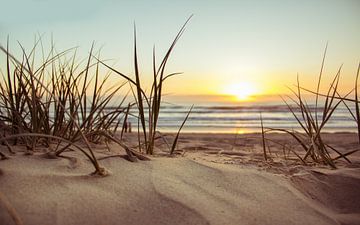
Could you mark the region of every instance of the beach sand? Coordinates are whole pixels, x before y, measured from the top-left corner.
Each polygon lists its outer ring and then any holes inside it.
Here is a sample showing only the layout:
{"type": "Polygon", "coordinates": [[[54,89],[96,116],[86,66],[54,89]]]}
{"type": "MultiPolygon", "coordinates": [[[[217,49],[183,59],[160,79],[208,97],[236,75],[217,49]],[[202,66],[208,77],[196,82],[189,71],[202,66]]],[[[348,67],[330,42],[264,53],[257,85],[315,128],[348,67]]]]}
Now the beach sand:
{"type": "MultiPolygon", "coordinates": [[[[182,134],[178,144],[176,156],[168,157],[168,148],[164,139],[158,139],[156,145],[156,154],[148,161],[130,162],[123,158],[124,151],[115,144],[110,144],[110,153],[105,146],[97,145],[96,156],[101,159],[100,164],[110,171],[110,176],[102,177],[88,175],[94,170],[90,162],[78,151],[65,152],[62,157],[54,159],[44,158],[42,148],[33,155],[25,155],[23,147],[17,147],[15,155],[9,155],[10,159],[0,161],[0,224],[31,224],[35,225],[48,224],[177,224],[335,224],[360,224],[360,156],[358,152],[349,157],[352,165],[343,160],[338,161],[336,171],[324,165],[303,165],[293,154],[285,152],[280,147],[272,146],[268,162],[264,161],[259,134],[182,134]]],[[[355,149],[359,146],[356,135],[349,133],[324,134],[325,139],[343,152],[355,149]]],[[[287,135],[272,134],[268,137],[293,145],[295,150],[301,152],[287,135]]],[[[136,144],[136,134],[126,134],[125,141],[129,144],[136,144]]],[[[166,136],[167,141],[171,142],[172,136],[166,136]]],[[[7,153],[3,145],[0,151],[7,153]]]]}

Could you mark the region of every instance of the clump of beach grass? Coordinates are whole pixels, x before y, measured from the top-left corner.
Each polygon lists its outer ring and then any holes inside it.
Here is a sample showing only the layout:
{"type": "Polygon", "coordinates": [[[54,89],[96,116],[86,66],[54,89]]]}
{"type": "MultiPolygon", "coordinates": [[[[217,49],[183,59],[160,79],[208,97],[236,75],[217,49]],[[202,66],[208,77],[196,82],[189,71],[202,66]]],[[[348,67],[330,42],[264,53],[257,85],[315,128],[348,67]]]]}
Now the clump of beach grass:
{"type": "MultiPolygon", "coordinates": [[[[0,83],[0,123],[9,129],[0,138],[1,143],[7,145],[9,152],[13,153],[8,141],[13,140],[12,145],[22,144],[26,146],[27,154],[32,154],[39,145],[47,147],[55,143],[56,149],[47,153],[51,157],[58,157],[71,146],[83,153],[90,161],[96,169],[94,173],[102,176],[107,174],[106,169],[100,166],[92,148],[90,142],[96,143],[112,141],[124,148],[130,161],[149,159],[141,154],[143,148],[147,154],[153,154],[157,131],[157,125],[160,112],[164,83],[167,79],[180,73],[165,74],[165,69],[170,56],[177,42],[183,33],[186,25],[191,17],[189,17],[178,33],[162,60],[159,66],[156,66],[155,47],[153,51],[153,80],[150,93],[146,94],[140,78],[137,52],[136,29],[134,29],[134,56],[135,80],[109,66],[100,57],[100,52],[95,52],[93,43],[84,65],[77,60],[77,49],[73,48],[58,53],[52,41],[50,53],[45,54],[42,40],[39,36],[30,52],[26,52],[23,46],[19,43],[22,53],[21,57],[17,58],[10,53],[8,40],[6,48],[0,46],[0,50],[5,54],[6,58],[5,72],[0,83]],[[131,115],[130,110],[132,106],[137,106],[139,153],[126,145],[122,140],[127,118],[131,115]],[[123,106],[127,95],[117,105],[113,105],[115,97],[126,83],[129,83],[136,102],[123,106]],[[126,81],[109,87],[107,82],[112,71],[121,76],[126,81]],[[103,79],[100,79],[100,65],[104,65],[108,70],[103,79]],[[42,60],[38,61],[35,56],[40,45],[42,60]],[[76,143],[83,141],[87,147],[87,151],[76,143]],[[121,128],[120,138],[116,138],[116,133],[121,128]],[[141,141],[141,130],[144,142],[141,141]]],[[[191,108],[179,129],[174,139],[170,154],[174,152],[180,132],[190,114],[191,108]]],[[[6,154],[0,153],[0,158],[6,158],[6,154]]]]}
{"type": "MultiPolygon", "coordinates": [[[[329,166],[332,168],[336,168],[335,161],[339,159],[344,159],[348,162],[351,163],[347,156],[359,150],[358,149],[350,151],[346,153],[342,153],[334,147],[325,142],[322,136],[322,131],[331,118],[334,112],[347,96],[343,97],[338,97],[338,87],[342,65],[338,70],[329,87],[326,94],[321,94],[320,89],[321,79],[322,79],[327,46],[326,46],[322,62],[316,91],[309,91],[315,95],[315,106],[311,107],[306,101],[302,93],[303,88],[300,84],[298,76],[297,79],[296,90],[290,89],[295,97],[287,96],[293,104],[288,103],[288,101],[283,98],[284,102],[300,127],[302,132],[285,129],[273,128],[268,128],[264,129],[261,118],[262,136],[262,140],[265,160],[266,158],[266,139],[265,134],[271,132],[281,132],[289,135],[301,146],[304,151],[304,156],[300,156],[294,151],[290,149],[304,164],[310,159],[316,163],[321,163],[329,166]],[[324,102],[320,107],[319,102],[319,97],[323,97],[324,102]],[[334,157],[329,153],[333,152],[338,155],[334,157]]],[[[357,98],[354,103],[358,104],[357,98]]],[[[284,144],[283,148],[287,148],[284,144]]]]}
{"type": "Polygon", "coordinates": [[[121,103],[109,112],[105,111],[118,91],[123,87],[124,83],[105,89],[109,75],[99,82],[99,62],[92,63],[93,45],[85,67],[80,70],[80,64],[76,62],[76,51],[72,49],[57,53],[53,44],[48,55],[44,56],[44,49],[42,48],[43,57],[40,66],[35,67],[35,56],[36,48],[40,42],[43,47],[40,37],[28,54],[20,44],[22,51],[22,60],[18,60],[9,52],[9,41],[6,48],[0,46],[6,57],[6,67],[0,87],[1,120],[3,124],[9,127],[9,134],[0,138],[1,143],[13,140],[13,146],[19,143],[25,145],[28,153],[32,154],[38,145],[48,146],[57,140],[57,147],[54,152],[57,157],[71,145],[85,154],[95,168],[95,174],[106,175],[106,170],[100,166],[89,142],[99,142],[103,138],[108,139],[102,133],[114,134],[119,126],[120,116],[125,114],[126,107],[122,107],[121,103]],[[87,151],[75,144],[79,139],[83,141],[89,150],[87,151]],[[88,96],[90,85],[93,84],[93,96],[88,96]],[[71,51],[75,51],[69,61],[65,58],[71,51]],[[90,71],[95,67],[95,74],[91,78],[90,71]],[[59,147],[65,142],[65,146],[59,147]]]}
{"type": "MultiPolygon", "coordinates": [[[[155,46],[153,49],[153,57],[152,62],[153,78],[150,92],[147,94],[142,82],[139,70],[136,35],[136,28],[134,27],[134,79],[130,76],[120,72],[102,61],[98,60],[102,65],[119,75],[131,84],[134,88],[131,88],[135,101],[138,113],[138,144],[140,152],[144,152],[147,154],[153,154],[157,131],[158,118],[159,118],[162,100],[164,82],[169,78],[180,74],[182,73],[174,73],[166,74],[165,72],[167,64],[176,44],[185,30],[186,25],[192,16],[190,16],[186,21],[177,34],[158,67],[156,64],[156,59],[155,46]]],[[[176,136],[170,152],[173,152],[177,142],[179,133],[184,123],[179,127],[179,131],[176,136]]],[[[185,121],[188,117],[187,114],[185,121]]]]}

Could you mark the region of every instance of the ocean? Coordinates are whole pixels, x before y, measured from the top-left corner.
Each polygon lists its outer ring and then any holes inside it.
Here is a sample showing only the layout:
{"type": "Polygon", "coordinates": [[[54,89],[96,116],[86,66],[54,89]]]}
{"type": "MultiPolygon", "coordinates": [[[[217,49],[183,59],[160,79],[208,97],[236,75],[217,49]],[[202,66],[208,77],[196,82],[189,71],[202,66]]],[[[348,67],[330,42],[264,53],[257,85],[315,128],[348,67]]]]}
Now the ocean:
{"type": "MultiPolygon", "coordinates": [[[[193,109],[184,127],[181,132],[212,133],[244,133],[261,132],[260,112],[262,116],[264,127],[277,128],[282,128],[301,131],[301,128],[297,121],[286,105],[282,102],[273,102],[269,104],[259,103],[248,103],[245,105],[208,104],[201,104],[194,105],[193,109]]],[[[159,118],[158,125],[158,130],[162,132],[177,132],[191,105],[187,104],[163,104],[159,118]]],[[[324,132],[356,132],[357,128],[354,120],[346,107],[341,103],[323,129],[324,132]]],[[[132,117],[128,119],[132,123],[133,131],[137,126],[137,118],[132,117]]],[[[322,117],[322,108],[318,106],[318,117],[320,121],[322,117]]],[[[309,104],[314,116],[315,104],[309,104]]],[[[297,115],[301,115],[294,105],[292,105],[297,115]]],[[[133,115],[137,115],[136,111],[132,110],[133,115]]],[[[351,106],[349,107],[355,112],[354,108],[351,106]]]]}

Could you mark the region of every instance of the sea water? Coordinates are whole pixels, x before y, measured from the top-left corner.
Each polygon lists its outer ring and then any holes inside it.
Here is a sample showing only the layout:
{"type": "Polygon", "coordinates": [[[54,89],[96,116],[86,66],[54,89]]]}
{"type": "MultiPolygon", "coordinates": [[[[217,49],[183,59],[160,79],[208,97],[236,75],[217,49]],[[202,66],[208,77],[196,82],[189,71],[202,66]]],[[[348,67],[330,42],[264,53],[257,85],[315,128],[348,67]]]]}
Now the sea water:
{"type": "MultiPolygon", "coordinates": [[[[291,130],[302,131],[301,127],[291,111],[289,109],[287,105],[282,102],[273,102],[269,104],[257,103],[247,103],[246,105],[238,104],[239,105],[213,104],[209,103],[203,104],[199,103],[194,106],[181,132],[216,133],[238,133],[261,132],[261,125],[260,114],[261,114],[264,127],[273,128],[289,129],[291,130]]],[[[191,106],[190,104],[163,104],[158,121],[158,130],[162,132],[177,132],[188,112],[191,106]]],[[[357,128],[355,122],[345,105],[340,104],[336,109],[331,117],[322,130],[325,132],[356,132],[357,128]]],[[[317,117],[320,124],[323,116],[323,108],[312,103],[308,105],[312,112],[313,119],[315,116],[315,109],[317,109],[317,117]]],[[[291,105],[294,112],[303,123],[302,115],[295,103],[291,105]]],[[[137,129],[138,119],[130,116],[128,121],[132,123],[133,130],[137,129]]],[[[133,115],[137,115],[137,110],[131,110],[133,115]]],[[[352,111],[355,112],[354,107],[349,106],[352,111]]]]}

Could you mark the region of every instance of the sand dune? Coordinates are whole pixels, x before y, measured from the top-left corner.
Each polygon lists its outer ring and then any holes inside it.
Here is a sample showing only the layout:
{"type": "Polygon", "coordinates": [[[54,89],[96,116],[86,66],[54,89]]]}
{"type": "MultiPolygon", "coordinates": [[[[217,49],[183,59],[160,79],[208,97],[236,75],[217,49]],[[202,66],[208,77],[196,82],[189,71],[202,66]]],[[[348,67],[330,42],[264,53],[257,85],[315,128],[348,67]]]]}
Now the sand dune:
{"type": "MultiPolygon", "coordinates": [[[[360,183],[359,168],[341,168],[335,171],[323,168],[304,168],[293,173],[280,173],[264,169],[256,164],[246,164],[236,163],[237,157],[232,164],[225,164],[220,159],[229,158],[229,150],[225,155],[209,153],[202,151],[186,152],[184,157],[169,158],[162,156],[152,157],[152,161],[141,161],[137,163],[131,163],[120,157],[110,157],[100,161],[111,173],[108,177],[96,177],[88,175],[92,170],[90,163],[78,152],[66,152],[67,158],[46,159],[39,154],[25,156],[21,152],[7,160],[0,161],[0,192],[2,197],[0,207],[0,224],[15,224],[8,211],[10,205],[23,223],[31,225],[54,224],[340,224],[359,224],[360,218],[360,183]],[[220,161],[213,160],[216,156],[220,161]]],[[[251,157],[245,154],[234,154],[238,157],[251,157]]],[[[195,139],[187,139],[195,145],[195,139]]],[[[107,154],[98,153],[99,157],[107,154]]]]}
{"type": "Polygon", "coordinates": [[[326,206],[328,213],[338,220],[340,222],[346,224],[360,224],[360,175],[358,169],[348,168],[333,170],[335,171],[320,169],[312,170],[306,173],[292,176],[291,179],[295,186],[310,199],[313,199],[320,206],[326,206]]]}

